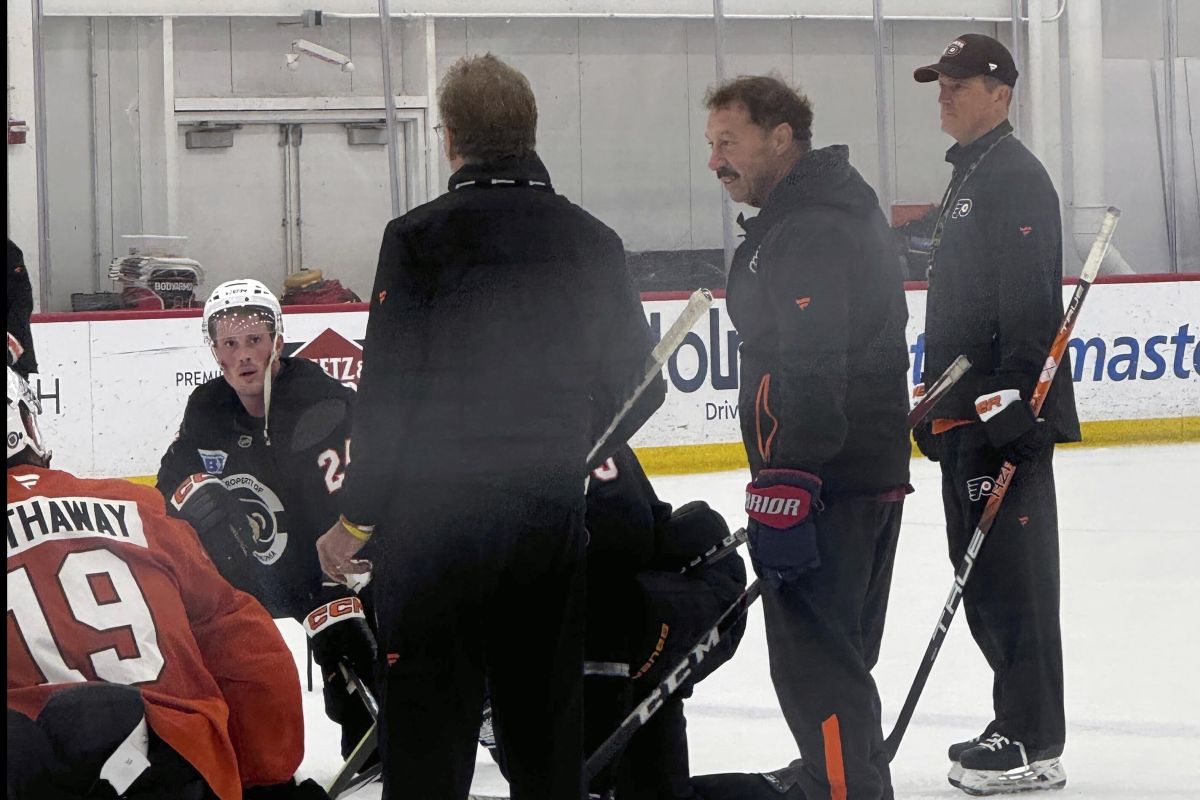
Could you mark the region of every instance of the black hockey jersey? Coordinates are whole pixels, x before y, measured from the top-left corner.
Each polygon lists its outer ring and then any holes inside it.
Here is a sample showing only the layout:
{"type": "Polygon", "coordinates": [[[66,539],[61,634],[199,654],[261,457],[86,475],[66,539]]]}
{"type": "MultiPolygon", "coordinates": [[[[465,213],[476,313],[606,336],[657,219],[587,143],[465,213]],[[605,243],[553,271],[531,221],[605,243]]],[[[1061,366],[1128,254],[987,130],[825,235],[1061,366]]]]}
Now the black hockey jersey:
{"type": "Polygon", "coordinates": [[[264,533],[254,555],[257,567],[255,577],[261,589],[253,592],[273,616],[301,620],[321,599],[321,572],[314,542],[339,518],[338,496],[348,458],[353,391],[327,375],[318,365],[305,359],[282,358],[280,371],[273,384],[267,437],[262,419],[250,416],[224,378],[216,378],[197,388],[189,399],[178,434],[161,461],[156,485],[167,499],[179,484],[194,472],[216,475],[245,505],[264,533]]]}

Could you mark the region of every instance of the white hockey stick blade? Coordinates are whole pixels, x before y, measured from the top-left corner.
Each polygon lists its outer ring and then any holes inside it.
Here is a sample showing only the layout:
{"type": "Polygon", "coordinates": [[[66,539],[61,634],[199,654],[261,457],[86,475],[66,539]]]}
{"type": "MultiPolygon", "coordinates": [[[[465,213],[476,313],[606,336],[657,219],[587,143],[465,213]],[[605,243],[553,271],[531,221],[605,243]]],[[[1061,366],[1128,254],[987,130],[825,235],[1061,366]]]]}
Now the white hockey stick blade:
{"type": "Polygon", "coordinates": [[[600,448],[606,444],[609,436],[614,432],[642,393],[659,374],[667,360],[681,344],[691,329],[707,311],[713,302],[713,296],[708,289],[698,289],[691,295],[684,310],[662,337],[651,352],[645,373],[640,383],[615,416],[588,455],[589,465],[598,456],[600,448]]]}
{"type": "Polygon", "coordinates": [[[1099,269],[1110,247],[1115,228],[1122,212],[1117,207],[1109,206],[1080,275],[1080,281],[1091,283],[1095,280],[1099,269]]]}

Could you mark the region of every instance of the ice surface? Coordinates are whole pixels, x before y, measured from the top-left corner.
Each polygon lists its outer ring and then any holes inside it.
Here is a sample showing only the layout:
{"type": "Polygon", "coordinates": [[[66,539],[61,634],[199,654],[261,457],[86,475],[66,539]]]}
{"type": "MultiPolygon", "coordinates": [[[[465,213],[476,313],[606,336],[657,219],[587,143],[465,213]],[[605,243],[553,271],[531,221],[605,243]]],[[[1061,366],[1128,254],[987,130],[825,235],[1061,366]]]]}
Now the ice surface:
{"type": "MultiPolygon", "coordinates": [[[[1200,539],[1200,444],[1060,450],[1056,457],[1062,560],[1062,606],[1069,733],[1064,761],[1069,779],[1067,788],[1053,797],[1176,800],[1200,798],[1200,691],[1195,680],[1200,660],[1200,638],[1194,612],[1200,607],[1200,582],[1195,565],[1200,539]]],[[[735,658],[700,685],[686,706],[693,773],[774,770],[796,756],[795,745],[779,713],[770,681],[760,605],[754,606],[745,638],[735,658]]],[[[912,482],[917,491],[908,498],[881,658],[875,672],[883,700],[886,734],[904,698],[954,576],[946,555],[937,466],[916,458],[912,482]]],[[[990,675],[959,612],[892,768],[897,798],[966,798],[945,782],[947,744],[976,735],[990,719],[990,675]]],[[[742,524],[743,472],[653,478],[660,497],[676,505],[704,498],[735,526],[742,524]]],[[[299,774],[327,783],[339,767],[337,730],[324,716],[319,687],[304,695],[308,749],[299,774]]],[[[474,791],[504,795],[506,785],[484,750],[480,751],[474,791]]],[[[283,630],[303,670],[304,635],[296,623],[282,622],[283,630]]],[[[364,800],[382,796],[377,783],[353,795],[364,800]]]]}

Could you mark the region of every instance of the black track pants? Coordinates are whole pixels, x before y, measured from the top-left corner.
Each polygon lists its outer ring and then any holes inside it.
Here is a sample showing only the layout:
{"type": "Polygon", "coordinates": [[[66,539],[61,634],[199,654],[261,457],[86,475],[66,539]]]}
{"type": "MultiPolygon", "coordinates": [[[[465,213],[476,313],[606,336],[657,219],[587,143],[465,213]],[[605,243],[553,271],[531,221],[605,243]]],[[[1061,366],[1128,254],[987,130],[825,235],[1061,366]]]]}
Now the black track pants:
{"type": "MultiPolygon", "coordinates": [[[[1027,750],[1060,751],[1065,739],[1062,650],[1059,611],[1060,599],[1059,548],[1052,447],[1039,457],[1019,465],[996,519],[975,562],[963,596],[963,606],[972,635],[994,673],[993,696],[995,720],[990,728],[1026,745],[1027,750]]],[[[1003,460],[988,443],[981,425],[955,428],[941,435],[943,490],[950,558],[955,570],[959,569],[1003,460]]]]}
{"type": "Polygon", "coordinates": [[[893,797],[888,756],[883,746],[878,691],[870,672],[878,658],[902,513],[902,502],[882,502],[873,498],[832,498],[816,519],[822,566],[781,589],[766,585],[763,597],[772,678],[779,701],[805,764],[799,781],[808,799],[889,800],[893,797]]]}

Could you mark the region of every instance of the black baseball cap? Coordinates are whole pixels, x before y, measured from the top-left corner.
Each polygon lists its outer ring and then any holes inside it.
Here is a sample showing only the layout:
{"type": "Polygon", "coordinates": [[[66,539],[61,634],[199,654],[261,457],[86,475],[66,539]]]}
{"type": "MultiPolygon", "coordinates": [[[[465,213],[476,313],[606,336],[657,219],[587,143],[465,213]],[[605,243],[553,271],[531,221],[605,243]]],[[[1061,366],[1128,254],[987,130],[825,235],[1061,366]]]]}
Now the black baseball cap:
{"type": "Polygon", "coordinates": [[[1005,46],[995,39],[981,34],[963,34],[948,44],[938,62],[915,70],[914,79],[918,82],[932,82],[938,79],[939,74],[954,78],[967,78],[977,76],[992,76],[1010,86],[1014,86],[1019,75],[1011,54],[1005,46]]]}

